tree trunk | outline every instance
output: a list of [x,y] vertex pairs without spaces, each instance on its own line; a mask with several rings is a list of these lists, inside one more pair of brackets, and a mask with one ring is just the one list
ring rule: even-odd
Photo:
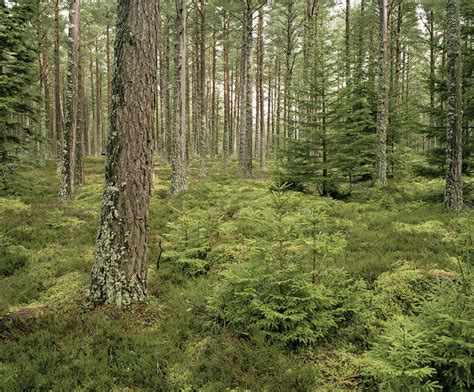
[[91,113],[91,124],[89,137],[90,143],[89,147],[90,149],[90,155],[97,156],[97,133],[95,128],[96,126],[96,118],[95,91],[94,79],[93,60],[92,43],[89,48],[89,62],[90,84],[90,91]]
[[85,135],[87,132],[86,107],[84,84],[84,69],[81,44],[79,46],[78,88],[78,109],[77,116],[76,139],[75,148],[76,152],[75,159],[75,171],[74,169],[75,176],[74,181],[76,186],[80,186],[84,184],[85,180],[84,175],[84,155]]
[[206,136],[206,52],[205,29],[206,17],[205,0],[200,0],[200,5],[198,9],[200,15],[199,22],[199,29],[200,39],[199,45],[200,49],[199,62],[199,79],[198,77],[199,84],[198,88],[199,98],[198,112],[199,120],[199,176],[202,177],[206,176],[206,157],[207,153]]
[[96,95],[95,99],[96,107],[96,128],[98,140],[98,144],[97,147],[100,156],[105,150],[105,141],[103,129],[102,124],[102,104],[101,96],[102,84],[102,80],[100,72],[99,57],[98,39],[96,36],[95,45],[95,69],[96,91]]
[[49,70],[49,57],[47,45],[47,41],[48,29],[44,14],[47,10],[43,8],[43,3],[41,0],[37,0],[38,12],[39,12],[38,21],[38,40],[41,49],[38,56],[39,62],[40,79],[43,94],[44,112],[44,125],[45,131],[49,133],[50,142],[49,151],[52,156],[56,156],[56,136],[54,120],[54,113],[53,111]]
[[223,151],[223,155],[224,167],[227,167],[229,157],[230,143],[230,126],[231,122],[230,111],[230,91],[229,68],[229,18],[227,13],[224,9],[223,14],[223,31],[224,35],[223,42],[223,51],[224,85],[224,108]]
[[79,37],[80,9],[79,0],[70,0],[69,7],[69,29],[68,36],[69,40],[68,51],[68,62],[66,102],[66,121],[64,131],[64,138],[62,159],[61,172],[61,180],[58,198],[59,202],[71,201],[74,197],[75,173],[76,149],[77,117],[78,115],[78,84],[79,62]]
[[174,197],[187,190],[187,170],[186,147],[186,133],[187,129],[186,114],[186,83],[187,79],[186,68],[186,4],[186,0],[176,0],[176,42],[175,65],[175,126],[173,130],[172,165],[171,192]]
[[94,304],[114,304],[120,306],[125,306],[134,301],[144,300],[147,290],[147,268],[146,255],[149,239],[149,207],[153,184],[153,164],[157,73],[157,17],[158,11],[156,2],[147,0],[137,0],[132,3],[128,0],[119,0],[112,86],[112,105],[110,117],[110,128],[105,169],[105,183],[102,200],[102,207],[91,277],[90,301]]
[[106,66],[107,88],[107,113],[109,117],[110,115],[111,93],[111,76],[110,53],[110,38],[109,13],[107,10],[107,14],[106,16],[107,20],[106,31]]
[[378,95],[377,100],[377,131],[376,154],[376,172],[375,174],[376,180],[383,184],[387,181],[387,138],[388,116],[388,96],[389,84],[388,75],[389,77],[388,54],[387,13],[388,9],[387,0],[379,0],[380,4],[380,42],[379,65]]
[[263,78],[263,72],[264,66],[263,62],[264,54],[263,22],[263,10],[262,8],[259,9],[258,26],[258,38],[258,77],[257,88],[259,92],[259,99],[257,104],[259,108],[259,118],[257,115],[257,124],[259,121],[259,144],[258,148],[259,154],[259,166],[262,171],[265,167],[266,143],[265,137],[264,112],[264,101]]
[[252,0],[246,0],[244,4],[243,11],[242,41],[240,86],[241,90],[240,99],[240,168],[241,172],[244,176],[248,176],[252,174],[252,91],[251,68],[252,31]]
[[212,69],[211,92],[211,131],[210,129],[211,137],[211,157],[214,158],[218,153],[218,137],[217,122],[216,99],[216,44],[216,28],[213,32],[212,51]]
[[446,35],[447,57],[447,101],[448,105],[447,124],[447,152],[446,185],[445,190],[444,203],[446,208],[453,211],[460,211],[463,205],[462,184],[461,171],[462,173],[462,91],[461,87],[462,81],[461,71],[460,24],[460,9],[459,0],[447,0],[446,7],[446,18],[447,26]]
[[54,78],[55,82],[54,86],[55,100],[55,125],[56,135],[57,139],[52,142],[55,144],[55,152],[58,158],[61,156],[61,149],[63,137],[62,110],[61,105],[60,60],[60,55],[59,51],[60,47],[59,28],[59,13],[60,1],[56,0],[55,3],[54,26]]
[[351,64],[350,57],[350,0],[346,0],[345,19],[345,72],[346,86],[349,85],[350,81],[351,74],[350,73],[350,62]]

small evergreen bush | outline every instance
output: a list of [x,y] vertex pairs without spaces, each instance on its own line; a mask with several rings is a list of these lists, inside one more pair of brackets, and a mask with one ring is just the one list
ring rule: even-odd
[[468,287],[451,282],[443,282],[438,289],[432,293],[431,299],[423,303],[418,316],[393,318],[387,325],[385,332],[366,355],[368,366],[365,374],[374,377],[382,390],[432,391],[436,390],[471,391],[474,386],[473,370],[474,366],[474,311],[472,293]]

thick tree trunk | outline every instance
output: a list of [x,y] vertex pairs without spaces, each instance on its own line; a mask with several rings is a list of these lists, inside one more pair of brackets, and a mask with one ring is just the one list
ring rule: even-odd
[[186,84],[187,78],[186,69],[187,65],[186,58],[186,0],[176,0],[176,42],[175,65],[175,126],[173,130],[172,157],[172,166],[171,193],[175,196],[187,190],[187,170],[186,147],[186,132],[187,128],[186,113]]
[[59,202],[69,201],[74,198],[75,178],[76,144],[78,105],[78,84],[79,62],[79,46],[80,0],[70,0],[69,7],[69,31],[68,62],[66,102],[66,121],[64,131],[64,138],[62,159],[61,172],[61,180],[58,198]]
[[448,105],[447,124],[447,153],[446,184],[444,202],[446,208],[453,211],[457,211],[461,210],[463,205],[462,184],[461,171],[462,173],[462,91],[461,87],[462,79],[461,69],[460,26],[460,7],[459,0],[447,0],[446,7],[446,18],[447,26],[446,35],[447,57],[447,101]]
[[157,65],[157,2],[146,0],[137,0],[132,3],[128,0],[118,0],[118,16],[114,55],[115,59],[112,84],[112,108],[110,116],[110,126],[100,224],[96,242],[94,263],[92,269],[91,280],[90,299],[93,304],[107,303],[124,306],[134,301],[144,300],[147,290],[147,268],[146,255],[149,239],[149,207],[153,184],[153,156],[154,150]]
[[375,176],[376,180],[383,184],[387,181],[387,138],[388,116],[389,69],[388,58],[388,34],[387,15],[388,9],[387,0],[379,0],[380,4],[380,41],[379,64],[378,96],[377,99],[377,130],[376,153],[376,171]]

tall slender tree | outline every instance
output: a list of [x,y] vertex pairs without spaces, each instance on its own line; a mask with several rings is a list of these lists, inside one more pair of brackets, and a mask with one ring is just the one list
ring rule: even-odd
[[205,0],[199,0],[199,6],[197,7],[199,14],[199,64],[198,93],[198,100],[199,136],[199,176],[202,177],[206,176],[206,160],[207,150],[206,113],[206,32],[206,9]]
[[175,64],[175,125],[173,130],[172,151],[172,166],[171,193],[175,196],[187,190],[187,168],[186,145],[187,117],[186,119],[186,92],[187,76],[186,69],[187,65],[186,58],[186,0],[175,0],[176,10],[176,41]]
[[240,165],[240,170],[243,175],[252,175],[252,90],[251,67],[252,35],[252,27],[253,7],[252,0],[245,0],[243,5],[242,24],[242,39],[240,77],[240,149],[239,153]]
[[103,192],[101,213],[91,277],[90,299],[93,304],[107,303],[122,306],[145,298],[147,291],[147,267],[146,256],[149,239],[149,207],[153,184],[153,166],[157,72],[158,7],[156,1],[142,0],[119,0],[112,86],[112,105],[105,171],[105,183]]
[[446,208],[450,210],[457,211],[461,210],[463,205],[462,184],[462,112],[461,65],[460,26],[460,7],[459,0],[447,0],[446,5],[446,20],[447,24],[446,35],[447,59],[447,89],[448,105],[447,128],[447,150],[446,154],[447,158],[445,196],[444,203]]
[[377,124],[376,159],[376,167],[375,176],[376,180],[383,184],[387,181],[387,140],[388,114],[389,73],[388,42],[388,0],[379,0],[380,34],[379,63],[378,93],[377,100]]
[[61,170],[61,180],[58,200],[62,202],[74,199],[75,177],[76,143],[78,104],[79,45],[80,9],[80,0],[70,0],[69,7],[69,31],[68,36],[69,40],[68,55],[67,89],[66,96],[66,120],[64,130],[64,137]]
[[56,154],[59,158],[61,151],[60,147],[63,139],[63,124],[61,102],[61,86],[60,63],[60,27],[59,23],[60,5],[60,0],[55,0],[54,17],[54,85],[55,107],[55,127],[57,140],[54,141]]

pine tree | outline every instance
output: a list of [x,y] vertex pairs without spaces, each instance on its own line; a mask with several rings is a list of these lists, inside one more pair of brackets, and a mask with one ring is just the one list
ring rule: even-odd
[[69,201],[74,198],[76,157],[76,139],[78,128],[78,95],[79,91],[78,87],[79,65],[79,39],[80,17],[80,0],[70,0],[69,7],[69,33],[68,64],[66,102],[66,106],[63,149],[62,153],[61,176],[60,188],[58,198],[59,202]]
[[20,156],[34,138],[35,134],[33,127],[34,121],[24,121],[25,116],[32,120],[36,120],[36,105],[39,101],[39,97],[33,87],[38,79],[36,67],[36,47],[32,44],[34,32],[30,23],[34,16],[34,9],[30,4],[7,6],[4,1],[0,1],[0,23],[2,27],[0,31],[0,169],[4,188],[7,188],[7,180]]
[[187,177],[186,138],[187,121],[186,114],[186,31],[186,9],[184,0],[176,0],[176,42],[175,65],[175,125],[173,130],[172,147],[172,168],[171,191],[175,196],[187,190]]
[[447,35],[446,33],[447,57],[447,70],[448,78],[447,82],[448,100],[447,144],[447,149],[446,156],[447,160],[446,179],[445,198],[444,202],[447,209],[455,211],[461,210],[463,203],[461,171],[462,173],[462,112],[461,71],[460,24],[460,6],[458,0],[447,0],[446,7]]
[[110,126],[101,214],[91,278],[90,301],[95,304],[107,303],[121,306],[144,299],[147,292],[147,264],[146,259],[149,237],[149,208],[152,189],[155,126],[157,62],[158,8],[156,3],[146,0],[141,0],[131,3],[127,0],[119,0],[118,7],[117,34],[116,38],[114,76],[112,82],[112,108],[110,118]]

